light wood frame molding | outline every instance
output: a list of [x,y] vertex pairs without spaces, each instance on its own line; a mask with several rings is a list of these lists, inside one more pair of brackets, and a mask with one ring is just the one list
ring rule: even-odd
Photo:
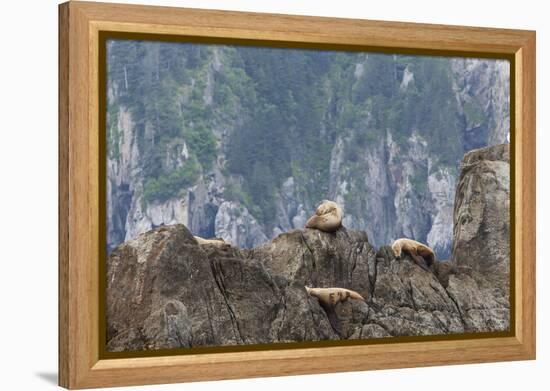
[[[302,374],[531,359],[535,358],[535,50],[535,31],[517,30],[266,14],[70,1],[59,6],[59,385],[72,389],[83,388]],[[478,57],[504,56],[511,59],[512,107],[511,113],[515,184],[513,191],[515,196],[513,234],[515,239],[511,294],[515,307],[511,337],[465,339],[323,347],[151,357],[102,359],[99,350],[99,215],[99,173],[100,167],[98,81],[99,35],[100,31],[110,31],[283,42],[290,44],[354,45],[366,48],[382,48],[425,53],[451,52]]]

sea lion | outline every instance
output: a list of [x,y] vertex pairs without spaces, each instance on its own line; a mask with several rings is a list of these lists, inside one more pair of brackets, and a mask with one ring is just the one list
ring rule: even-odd
[[[394,241],[392,245],[392,249],[394,254],[396,258],[400,258],[403,251],[407,252],[415,262],[417,264],[421,267],[426,270],[433,265],[435,261],[435,253],[430,247],[426,245],[411,239],[401,238]],[[428,265],[427,269],[424,265],[424,261]]]
[[305,288],[307,292],[310,296],[316,297],[323,306],[333,307],[340,302],[344,302],[349,299],[353,299],[365,301],[363,297],[358,293],[349,289],[333,287],[329,288],[311,288],[306,286]]
[[323,200],[317,208],[314,216],[310,217],[306,223],[305,228],[311,228],[318,229],[325,232],[334,232],[340,228],[342,224],[343,212],[336,202],[328,200]]
[[206,239],[196,236],[194,236],[195,239],[199,245],[210,245],[221,248],[225,249],[230,247],[230,244],[226,243],[222,238],[218,238]]
[[328,288],[312,288],[305,286],[306,291],[309,295],[317,298],[321,306],[324,310],[331,326],[338,334],[342,335],[342,327],[335,309],[336,303],[344,302],[349,299],[353,299],[365,301],[363,297],[357,292],[343,288],[334,287]]

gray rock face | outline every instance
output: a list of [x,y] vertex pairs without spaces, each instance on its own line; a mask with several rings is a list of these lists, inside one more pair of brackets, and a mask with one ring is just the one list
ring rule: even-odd
[[225,201],[221,204],[215,217],[215,235],[223,239],[228,243],[241,247],[249,248],[260,244],[268,240],[258,222],[248,211],[245,207],[236,202]]
[[428,150],[428,141],[415,132],[407,141],[405,146],[399,145],[394,140],[390,130],[385,139],[378,140],[356,158],[364,176],[354,176],[349,171],[349,163],[344,152],[353,145],[353,140],[338,140],[332,152],[330,192],[330,197],[339,203],[344,210],[344,225],[351,228],[365,230],[368,234],[372,244],[379,246],[399,237],[409,237],[428,244],[435,250],[439,259],[449,259],[452,245],[452,215],[457,172],[448,167],[434,167],[433,159]]
[[509,87],[510,66],[508,61],[481,61],[469,58],[456,58],[451,62],[454,76],[454,87],[462,116],[464,131],[463,137],[467,150],[483,147],[488,139],[488,145],[504,143],[509,132],[510,117],[509,106]]
[[[360,339],[476,332],[503,331],[509,328],[509,219],[508,146],[499,146],[468,153],[464,159],[454,209],[454,244],[452,261],[437,263],[432,271],[425,271],[407,257],[396,259],[388,245],[377,250],[370,244],[366,232],[342,228],[333,234],[311,229],[286,231],[269,242],[251,249],[225,248],[198,244],[185,226],[177,225],[156,228],[120,245],[109,257],[107,263],[107,334],[108,350],[115,351],[345,339]],[[354,290],[364,297],[365,301],[349,300],[332,307],[321,306],[318,299],[308,296],[305,285],[317,287],[340,287]]]

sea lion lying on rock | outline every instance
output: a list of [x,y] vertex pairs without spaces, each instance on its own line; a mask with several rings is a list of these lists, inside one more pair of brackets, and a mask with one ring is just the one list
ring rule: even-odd
[[306,286],[305,289],[309,295],[317,298],[322,308],[323,308],[332,327],[338,334],[342,335],[343,330],[342,329],[335,308],[336,304],[345,302],[349,299],[353,299],[365,301],[363,297],[358,293],[349,289],[333,287],[329,288],[311,288]]
[[[430,247],[426,245],[411,239],[401,238],[394,241],[392,245],[392,249],[394,254],[396,258],[400,258],[403,251],[409,254],[414,261],[421,267],[426,270],[434,264],[435,260],[435,253]],[[424,262],[426,263],[428,267],[424,266]]]
[[210,245],[224,249],[230,248],[230,244],[226,243],[222,238],[218,238],[206,239],[196,236],[194,236],[195,239],[199,245]]
[[311,288],[306,286],[305,288],[307,292],[310,296],[316,297],[322,305],[327,306],[334,307],[338,302],[343,302],[349,299],[355,299],[365,301],[363,297],[358,293],[354,291],[343,288],[332,287],[330,288]]
[[333,201],[327,200],[323,200],[317,208],[314,216],[310,217],[306,223],[305,228],[311,228],[318,229],[325,232],[334,232],[340,228],[342,224],[343,213],[341,208]]

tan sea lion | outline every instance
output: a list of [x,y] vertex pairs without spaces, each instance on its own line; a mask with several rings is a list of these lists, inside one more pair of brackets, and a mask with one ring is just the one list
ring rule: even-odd
[[428,269],[424,265],[425,261],[429,268],[434,264],[435,260],[435,253],[430,247],[426,245],[411,239],[401,238],[394,241],[392,245],[392,249],[396,258],[400,257],[403,251],[409,254],[414,261],[421,267],[424,269]]
[[196,236],[194,236],[195,239],[199,245],[210,245],[215,246],[221,248],[226,248],[230,247],[230,244],[226,243],[222,238],[218,238],[206,239]]
[[342,334],[342,328],[338,316],[335,311],[335,307],[337,303],[346,301],[349,299],[364,300],[364,298],[357,292],[343,288],[332,287],[330,288],[311,288],[306,286],[305,289],[309,295],[317,298],[322,308],[323,308],[332,327],[338,334]]
[[307,292],[310,296],[316,297],[322,305],[326,306],[333,307],[340,302],[344,302],[349,299],[353,299],[360,300],[364,301],[364,298],[358,293],[349,289],[333,287],[329,288],[311,288],[306,286],[305,288]]
[[310,217],[306,223],[305,228],[311,228],[318,229],[325,232],[334,232],[340,228],[342,224],[343,212],[336,202],[328,200],[323,200],[317,208],[314,216]]

